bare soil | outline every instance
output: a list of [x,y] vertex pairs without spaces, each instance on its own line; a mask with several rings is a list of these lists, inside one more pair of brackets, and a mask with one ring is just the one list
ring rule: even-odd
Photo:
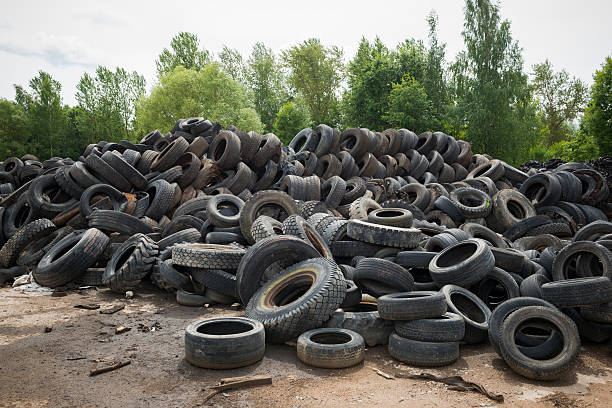
[[[555,382],[530,381],[514,374],[488,345],[462,346],[460,359],[453,365],[439,369],[422,369],[401,364],[391,358],[385,347],[380,346],[367,349],[365,362],[353,368],[338,370],[317,369],[304,365],[296,358],[295,348],[287,345],[267,346],[265,357],[260,363],[242,369],[218,371],[192,367],[183,360],[183,330],[191,320],[207,317],[241,315],[243,311],[230,307],[191,308],[178,305],[171,295],[148,289],[137,291],[136,296],[128,300],[104,290],[91,289],[73,292],[61,297],[2,287],[0,291],[0,407],[7,407],[253,407],[421,407],[485,407],[503,405],[514,407],[612,407],[612,359],[609,345],[584,344],[575,370]],[[414,374],[425,372],[440,376],[459,375],[505,397],[505,404],[497,403],[480,394],[456,391],[443,384],[418,380],[382,378],[374,369],[393,375],[399,372]],[[245,375],[271,375],[273,384],[218,394],[203,404],[209,388],[223,378]],[[131,365],[90,378],[89,370],[130,359]],[[73,306],[92,303],[101,305],[99,310],[78,309]],[[125,305],[124,309],[112,314],[99,313],[115,305]],[[115,329],[120,326],[131,328],[126,332],[115,335]]]

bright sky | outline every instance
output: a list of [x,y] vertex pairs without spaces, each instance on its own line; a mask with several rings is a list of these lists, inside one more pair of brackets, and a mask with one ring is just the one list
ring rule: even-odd
[[[92,72],[97,65],[119,66],[145,75],[148,90],[153,85],[155,74],[155,60],[163,48],[168,46],[171,38],[180,31],[189,31],[198,35],[204,47],[218,55],[223,45],[237,49],[247,57],[255,42],[263,42],[277,52],[311,37],[319,37],[323,43],[343,47],[346,61],[353,57],[361,36],[371,39],[378,35],[390,48],[407,38],[426,39],[428,27],[424,18],[432,8],[439,14],[439,39],[447,44],[447,60],[452,60],[462,48],[463,0],[381,1],[318,1],[174,1],[160,0],[138,1],[43,1],[22,0],[3,2],[0,20],[0,97],[14,99],[14,84],[25,85],[42,68],[63,84],[62,94],[64,103],[75,104],[76,84],[84,71]],[[501,4],[502,17],[511,21],[512,36],[522,45],[526,71],[531,72],[531,65],[549,58],[556,70],[561,68],[591,84],[593,73],[612,52],[612,0],[585,0],[581,2],[565,0],[504,0]]]

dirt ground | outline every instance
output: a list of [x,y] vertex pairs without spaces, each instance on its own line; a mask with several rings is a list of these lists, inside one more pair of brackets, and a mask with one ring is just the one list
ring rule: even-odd
[[[526,380],[513,373],[489,346],[462,346],[460,359],[453,365],[440,369],[421,369],[404,365],[393,360],[382,346],[367,349],[365,363],[352,368],[339,370],[316,369],[302,364],[295,355],[295,347],[285,346],[267,346],[264,360],[253,366],[235,370],[217,371],[192,367],[184,361],[183,340],[184,327],[194,319],[216,316],[242,315],[242,311],[229,307],[191,308],[177,305],[171,296],[152,290],[139,290],[133,299],[128,300],[104,290],[90,289],[72,292],[62,297],[2,287],[0,291],[0,407],[7,407],[255,407],[414,407],[486,407],[502,405],[479,394],[452,390],[440,383],[406,379],[386,379],[376,373],[374,368],[393,376],[397,373],[417,374],[425,372],[440,376],[459,375],[505,397],[505,406],[517,407],[612,407],[612,359],[609,345],[583,344],[576,370],[556,382],[538,382]],[[210,386],[215,385],[221,378],[257,374],[272,376],[273,384],[218,394],[204,404]],[[129,359],[131,364],[111,372],[89,377],[90,369]],[[99,313],[115,305],[125,305],[124,309],[112,314]],[[74,308],[80,304],[100,304],[100,310]],[[114,334],[119,325],[132,329],[121,334]]]

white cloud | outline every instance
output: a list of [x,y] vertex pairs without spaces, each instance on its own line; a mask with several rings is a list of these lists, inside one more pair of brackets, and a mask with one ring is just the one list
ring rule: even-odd
[[56,66],[61,67],[77,66],[88,68],[94,68],[103,64],[106,58],[104,54],[99,50],[95,49],[77,37],[72,36],[56,35],[40,32],[31,39],[26,39],[21,43],[0,42],[0,50],[7,53],[27,57],[34,57],[42,59]]
[[90,12],[74,14],[74,17],[80,19],[99,25],[104,26],[121,27],[126,25],[126,22],[122,19],[116,16],[111,15],[106,13],[95,11]]

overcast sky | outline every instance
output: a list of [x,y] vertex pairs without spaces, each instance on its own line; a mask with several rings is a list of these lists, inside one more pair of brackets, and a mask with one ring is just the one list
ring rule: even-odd
[[[263,42],[277,52],[311,37],[319,37],[324,44],[334,44],[343,48],[346,60],[352,58],[362,35],[371,40],[378,35],[390,48],[407,38],[426,39],[428,27],[424,18],[432,8],[439,14],[439,39],[447,44],[447,60],[452,60],[462,48],[463,0],[415,1],[332,1],[247,1],[237,0],[215,1],[129,1],[40,1],[3,1],[0,20],[0,97],[14,99],[14,84],[25,85],[42,68],[63,84],[62,93],[64,103],[75,104],[76,84],[84,71],[92,72],[98,64],[110,67],[120,66],[143,74],[147,80],[147,91],[153,86],[155,75],[155,60],[162,49],[168,46],[171,38],[181,30],[198,34],[203,46],[217,54],[225,44],[247,56],[255,42]],[[531,65],[549,58],[556,70],[561,68],[591,84],[593,73],[612,52],[612,0],[587,0],[580,2],[564,0],[506,0],[501,3],[502,18],[511,20],[512,35],[522,47],[526,70],[531,73]]]

